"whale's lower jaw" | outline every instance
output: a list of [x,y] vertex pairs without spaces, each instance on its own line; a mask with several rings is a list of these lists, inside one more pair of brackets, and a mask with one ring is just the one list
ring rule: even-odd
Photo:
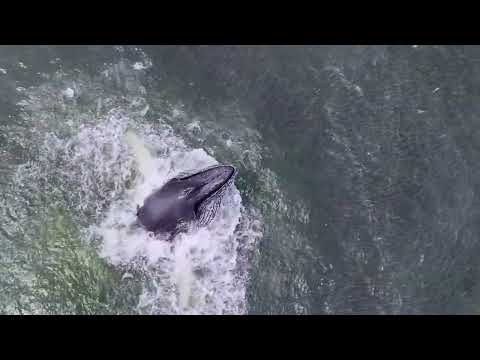
[[206,226],[213,221],[217,214],[223,199],[227,190],[233,184],[235,173],[222,187],[214,194],[204,201],[203,201],[197,211],[197,222],[199,226]]

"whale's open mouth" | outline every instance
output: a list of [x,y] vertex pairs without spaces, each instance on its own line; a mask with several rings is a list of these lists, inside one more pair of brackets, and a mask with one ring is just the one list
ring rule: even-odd
[[181,182],[186,189],[186,195],[193,204],[194,211],[198,220],[202,223],[208,223],[215,214],[226,190],[233,181],[236,175],[237,171],[232,165],[216,165],[194,173],[184,174],[180,174],[172,180]]
[[186,186],[190,189],[188,197],[195,202],[197,208],[204,202],[221,192],[234,180],[237,170],[232,165],[217,165],[204,169],[199,172],[188,174],[183,174],[176,177],[175,180],[184,182]]

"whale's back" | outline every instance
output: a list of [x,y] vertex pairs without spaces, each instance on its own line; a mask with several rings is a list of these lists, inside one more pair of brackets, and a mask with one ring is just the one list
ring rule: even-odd
[[183,189],[178,189],[170,182],[145,199],[143,206],[137,211],[137,216],[141,224],[148,230],[156,233],[161,232],[176,232],[179,225],[192,221],[195,217],[193,205],[182,195]]

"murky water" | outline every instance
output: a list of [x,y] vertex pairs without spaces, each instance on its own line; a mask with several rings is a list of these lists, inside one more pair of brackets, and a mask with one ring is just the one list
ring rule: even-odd
[[[266,47],[224,46],[212,47],[156,46],[60,46],[0,47],[0,301],[1,313],[30,314],[217,314],[472,313],[478,310],[479,250],[477,217],[479,106],[478,92],[480,47],[420,46],[278,46]],[[218,216],[207,228],[178,236],[173,243],[156,240],[143,230],[129,227],[135,219],[136,206],[155,189],[180,172],[198,169],[217,163],[231,163],[240,170],[235,185],[224,197]]]

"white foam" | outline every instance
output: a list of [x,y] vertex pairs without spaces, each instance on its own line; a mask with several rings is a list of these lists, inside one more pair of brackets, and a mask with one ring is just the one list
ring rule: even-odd
[[[135,220],[135,205],[142,203],[144,198],[178,172],[200,169],[218,163],[201,149],[188,150],[184,149],[171,152],[168,157],[154,158],[151,153],[141,141],[141,137],[129,131],[127,137],[132,150],[139,175],[136,180],[134,188],[125,194],[125,197],[111,206],[104,221],[96,230],[103,239],[101,254],[116,265],[136,264],[148,274],[152,285],[144,290],[138,308],[139,312],[154,313],[241,313],[245,311],[245,283],[241,276],[237,278],[239,271],[239,262],[237,258],[238,239],[236,238],[235,229],[241,218],[241,198],[237,189],[233,188],[226,194],[218,215],[214,222],[207,227],[194,232],[178,235],[173,242],[162,241],[140,228],[132,230],[130,226]],[[162,141],[155,142],[161,148]]]
[[[142,272],[143,290],[136,309],[139,313],[170,314],[182,313],[196,314],[244,313],[246,309],[247,259],[244,255],[261,235],[256,218],[245,214],[239,191],[234,186],[225,194],[217,217],[208,227],[177,236],[173,242],[161,241],[142,229],[129,227],[136,219],[136,204],[141,205],[145,197],[177,173],[199,169],[218,163],[206,150],[189,148],[161,118],[153,124],[147,124],[142,117],[148,105],[145,100],[139,102],[137,91],[131,97],[121,98],[105,92],[102,78],[98,84],[86,76],[75,75],[75,79],[64,81],[66,74],[58,73],[51,81],[39,87],[26,90],[28,97],[21,105],[26,109],[25,120],[30,120],[37,136],[38,160],[24,168],[32,182],[55,178],[68,206],[72,206],[81,217],[84,213],[97,219],[85,233],[85,241],[99,241],[101,255],[121,272],[125,264],[130,270],[123,274],[125,279],[135,276],[137,270]],[[65,90],[66,84],[76,84],[75,93],[89,93],[101,99],[101,106],[96,101],[86,113],[72,101],[66,102],[56,95]],[[51,109],[56,106],[66,109],[60,123]],[[174,108],[176,116],[187,116],[182,110]],[[26,175],[19,171],[18,185]],[[113,71],[110,66],[104,73],[108,74]]]
[[[179,172],[199,169],[218,163],[202,149],[189,149],[182,140],[174,135],[169,127],[155,128],[140,126],[133,132],[130,117],[112,111],[107,118],[95,124],[83,125],[73,137],[63,140],[51,134],[46,139],[38,161],[44,164],[50,163],[61,154],[66,157],[62,167],[55,170],[55,175],[75,190],[68,193],[69,203],[76,204],[79,211],[87,211],[93,207],[100,221],[90,227],[88,239],[100,239],[100,255],[120,269],[124,266],[133,267],[143,273],[145,278],[144,288],[137,307],[138,312],[157,314],[201,314],[244,313],[246,309],[247,258],[239,255],[239,247],[251,249],[261,234],[253,230],[254,219],[243,215],[240,193],[233,186],[225,195],[216,218],[208,227],[177,236],[173,242],[163,241],[142,229],[130,227],[136,219],[136,205],[142,205],[144,198]],[[242,222],[242,233],[236,233],[236,226]],[[126,182],[133,174],[137,174],[126,188]]]
[[68,98],[72,98],[74,97],[74,93],[75,93],[73,89],[69,87],[68,88],[63,91],[62,90],[62,95],[63,95]]
[[136,70],[143,70],[148,68],[149,67],[145,65],[141,62],[137,62],[133,64],[133,68]]

